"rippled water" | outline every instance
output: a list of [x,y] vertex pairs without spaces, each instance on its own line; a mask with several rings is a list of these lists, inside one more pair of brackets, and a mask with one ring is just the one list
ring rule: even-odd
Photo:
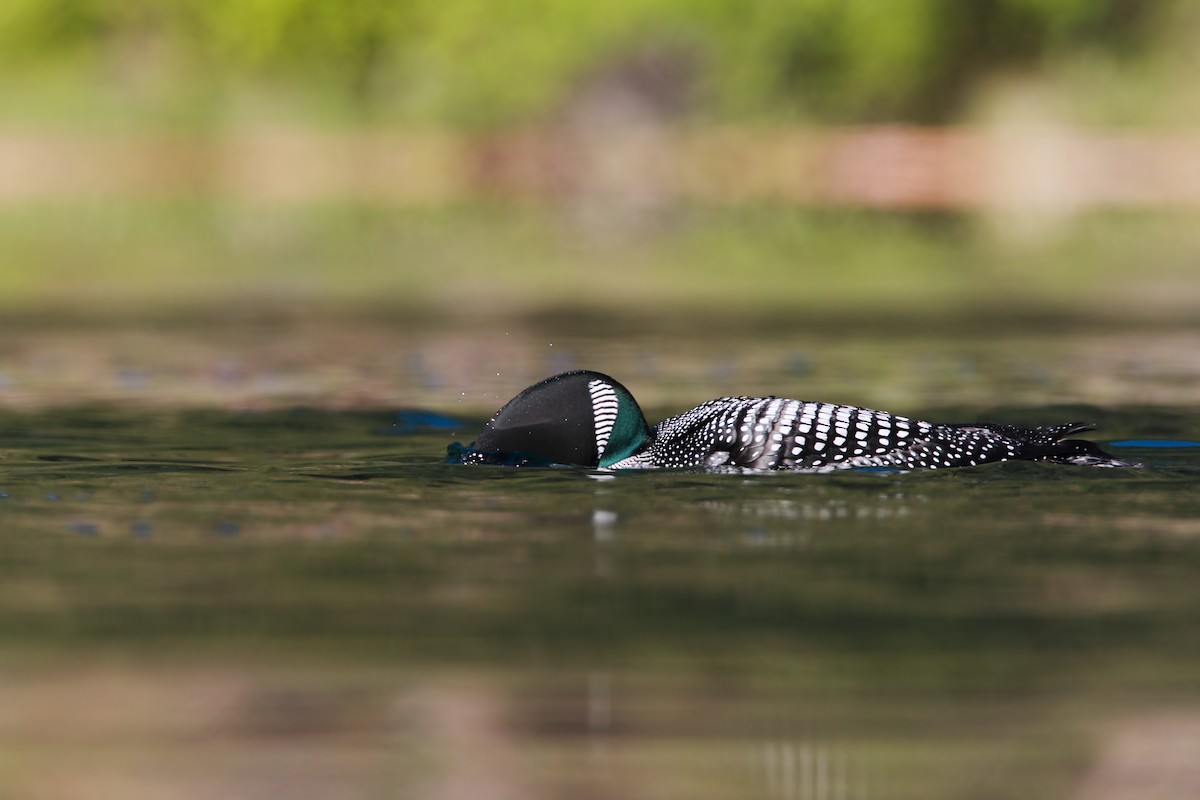
[[[932,473],[732,476],[666,471],[622,474],[452,466],[443,462],[447,443],[470,440],[480,424],[389,412],[140,413],[104,407],[0,415],[0,633],[8,660],[0,687],[0,776],[17,796],[339,797],[804,798],[1110,797],[1125,784],[1179,793],[1196,786],[1200,714],[1200,447],[1200,415],[1189,409],[1112,409],[1100,420],[1114,452],[1149,464],[1141,471],[1014,463]],[[1001,421],[1058,422],[1062,410],[1027,408]]]

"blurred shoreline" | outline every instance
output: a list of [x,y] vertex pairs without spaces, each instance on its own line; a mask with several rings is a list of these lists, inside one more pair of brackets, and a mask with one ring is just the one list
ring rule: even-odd
[[462,419],[484,419],[524,386],[563,370],[589,368],[611,373],[631,387],[647,410],[674,412],[716,395],[768,394],[848,402],[906,413],[937,407],[985,409],[1049,406],[1193,406],[1200,365],[1193,327],[1034,330],[985,328],[961,332],[797,329],[772,335],[753,327],[713,336],[711,331],[679,329],[620,335],[577,328],[486,324],[469,326],[411,326],[403,320],[306,318],[165,324],[46,325],[9,329],[0,352],[0,411],[19,412],[97,404],[130,408],[264,410],[305,406],[333,410],[427,408]]
[[585,131],[570,127],[535,128],[474,135],[448,130],[376,129],[328,131],[299,127],[266,127],[204,135],[133,133],[104,135],[0,129],[0,209],[7,205],[123,199],[147,201],[213,197],[232,202],[283,204],[359,202],[434,209],[483,202],[595,206],[608,215],[653,214],[674,203],[722,207],[777,203],[818,208],[852,208],[1067,216],[1094,209],[1200,209],[1200,132],[1078,128],[1049,124],[1021,127],[880,125],[851,127],[674,127],[648,123]]

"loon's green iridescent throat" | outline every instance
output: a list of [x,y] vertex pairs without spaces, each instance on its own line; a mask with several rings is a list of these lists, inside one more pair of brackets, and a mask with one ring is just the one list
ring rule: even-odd
[[620,403],[616,420],[606,447],[599,460],[599,466],[605,468],[631,457],[650,446],[650,430],[642,412],[630,395],[618,393]]

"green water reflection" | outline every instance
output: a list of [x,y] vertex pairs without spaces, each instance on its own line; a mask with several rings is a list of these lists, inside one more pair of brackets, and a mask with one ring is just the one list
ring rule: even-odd
[[[68,778],[52,782],[53,753],[78,759],[101,797],[161,790],[183,798],[233,790],[231,796],[946,798],[1102,797],[1130,773],[1172,791],[1197,778],[1191,749],[1170,760],[1200,729],[1200,492],[1200,453],[1190,448],[1122,451],[1152,464],[1145,470],[1105,470],[1016,463],[940,473],[728,476],[670,472],[600,475],[577,471],[453,467],[441,460],[448,441],[469,439],[478,427],[396,436],[391,412],[139,413],[92,407],[0,417],[0,644],[7,663],[0,691],[0,777],[21,796],[82,797]],[[1200,422],[1191,410],[1110,410],[1111,438],[1187,436]],[[1053,409],[1025,409],[1018,416],[1058,419]],[[1129,752],[1157,753],[1121,771]]]

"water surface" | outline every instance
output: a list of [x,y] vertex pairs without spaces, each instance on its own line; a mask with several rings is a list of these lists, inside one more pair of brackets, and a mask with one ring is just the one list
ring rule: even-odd
[[[470,440],[481,423],[381,412],[150,412],[91,407],[0,416],[0,634],[6,655],[0,771],[21,796],[76,797],[100,785],[113,796],[161,789],[178,796],[658,797],[885,798],[1109,796],[1121,780],[1157,781],[1169,790],[1196,780],[1193,734],[1200,729],[1200,494],[1200,448],[1188,444],[1200,422],[1192,410],[1114,408],[1102,420],[1115,453],[1147,462],[1143,470],[1106,470],[1013,462],[943,472],[727,475],[666,471],[621,474],[452,466],[443,462],[447,443]],[[1024,408],[999,413],[1006,422],[1059,422],[1063,409]],[[63,758],[87,765],[78,785],[55,767]]]

